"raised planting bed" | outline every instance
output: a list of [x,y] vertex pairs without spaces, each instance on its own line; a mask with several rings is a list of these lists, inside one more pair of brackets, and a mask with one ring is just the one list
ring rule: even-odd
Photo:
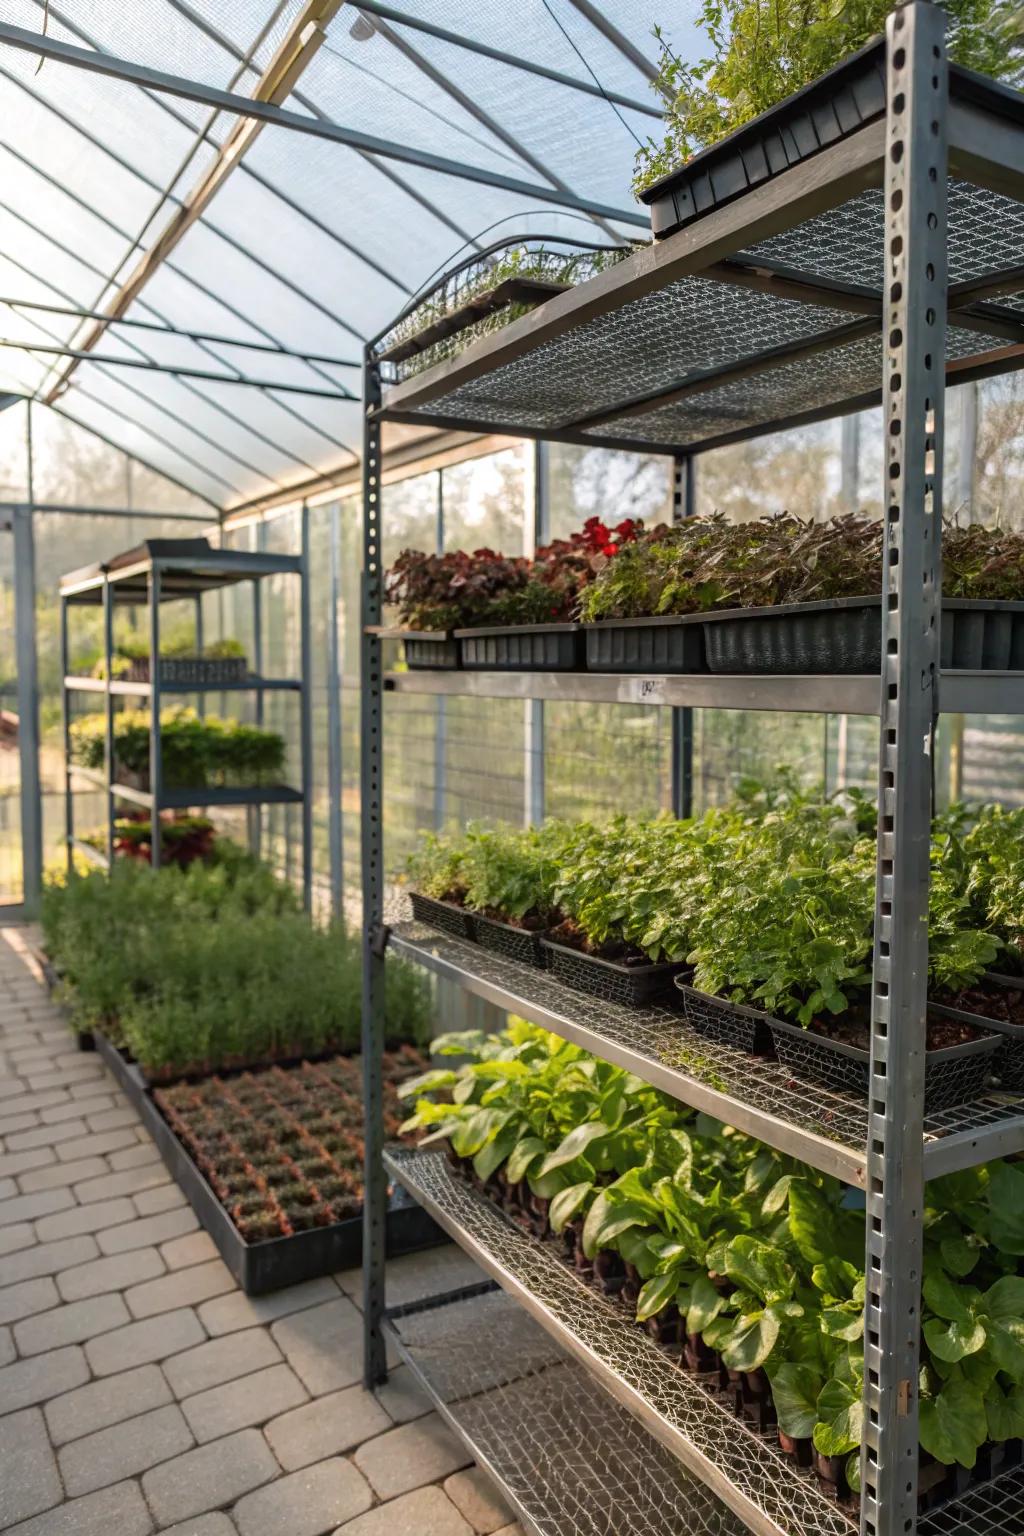
[[[861,674],[881,671],[881,598],[865,596],[746,609],[731,609],[704,615],[708,669],[715,674]],[[945,598],[942,605],[941,666],[947,670],[1024,670],[1024,602]]]
[[622,954],[615,958],[592,954],[582,947],[580,935],[566,932],[564,926],[540,940],[547,955],[547,967],[557,979],[578,990],[621,1005],[640,1008],[671,999],[676,977],[690,970],[684,962],[652,962],[640,951],[629,951],[625,945],[621,946]]
[[461,664],[464,670],[513,671],[574,671],[583,669],[584,644],[582,628],[574,623],[550,623],[456,629],[454,633],[460,648]]
[[449,631],[422,631],[409,630],[401,632],[406,665],[411,670],[455,670],[461,666],[458,642]]
[[[362,1256],[362,1105],[360,1058],[341,1057],[150,1088],[140,1067],[98,1032],[96,1047],[139,1114],[168,1167],[241,1288],[248,1294],[261,1294],[359,1264]],[[443,1237],[428,1215],[398,1187],[389,1196],[386,1249],[391,1257],[437,1243]],[[394,1136],[401,1120],[394,1085],[424,1069],[424,1058],[407,1046],[385,1058],[385,1125]]]
[[649,673],[682,674],[706,673],[708,669],[706,657],[702,616],[658,616],[645,618],[607,620],[584,625],[587,670],[593,672],[637,674]]

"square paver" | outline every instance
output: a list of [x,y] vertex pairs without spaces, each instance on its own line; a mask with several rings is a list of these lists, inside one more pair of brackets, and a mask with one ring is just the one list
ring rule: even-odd
[[355,1452],[354,1461],[383,1500],[439,1480],[467,1465],[470,1459],[464,1447],[435,1412],[414,1423],[401,1426],[365,1443]]
[[161,1360],[203,1342],[205,1335],[196,1313],[187,1308],[155,1318],[129,1324],[90,1342],[86,1351],[91,1370],[98,1376],[110,1375],[138,1365]]
[[10,1413],[20,1408],[45,1401],[49,1398],[77,1387],[88,1379],[89,1370],[83,1350],[77,1346],[70,1346],[27,1360],[17,1360],[0,1370],[0,1414]]
[[287,1472],[350,1450],[362,1442],[386,1431],[391,1425],[387,1414],[374,1397],[359,1385],[328,1395],[284,1414],[265,1425],[264,1432],[278,1460]]
[[219,1438],[240,1429],[265,1422],[307,1400],[307,1392],[288,1365],[279,1364],[234,1381],[223,1384],[184,1400],[181,1406],[197,1441],[201,1443]]
[[194,1516],[228,1505],[276,1476],[279,1468],[260,1431],[255,1429],[246,1429],[222,1440],[209,1443],[150,1470],[142,1477],[144,1494],[160,1526],[185,1521]]
[[63,1504],[16,1527],[5,1536],[149,1536],[153,1529],[153,1523],[137,1483],[126,1482]]
[[198,1220],[190,1207],[184,1205],[149,1216],[137,1216],[134,1201],[126,1201],[131,1206],[130,1219],[97,1233],[97,1240],[103,1253],[109,1255],[125,1252],[133,1248],[158,1245],[168,1240],[193,1231],[198,1227]]
[[62,1495],[61,1482],[40,1409],[33,1407],[0,1419],[0,1469],[0,1524],[6,1526],[32,1517],[60,1502]]
[[172,1180],[167,1183],[135,1193],[133,1199],[137,1211],[140,1216],[154,1215],[186,1204],[186,1197],[177,1185]]
[[207,1231],[198,1230],[173,1239],[163,1244],[160,1251],[167,1268],[172,1271],[196,1265],[219,1257],[216,1246]]
[[288,1475],[240,1500],[233,1513],[241,1536],[321,1536],[370,1507],[373,1498],[369,1486],[350,1461],[336,1457]]
[[87,1493],[138,1474],[188,1450],[193,1444],[193,1438],[179,1408],[171,1403],[70,1442],[59,1453],[60,1470],[68,1493],[73,1496]]
[[282,1362],[282,1357],[268,1331],[259,1327],[215,1339],[166,1360],[163,1369],[172,1390],[179,1399],[191,1396]]
[[340,1527],[334,1536],[474,1536],[472,1528],[439,1487],[425,1487],[378,1506]]
[[338,1296],[333,1301],[295,1314],[273,1324],[271,1331],[278,1346],[313,1395],[319,1395],[351,1385],[360,1380],[362,1375],[363,1327],[360,1312],[346,1299]]
[[118,1291],[164,1274],[164,1265],[156,1248],[143,1248],[116,1255],[98,1259],[62,1272],[57,1276],[57,1286],[64,1300],[73,1301],[112,1291]]
[[144,1318],[185,1306],[192,1306],[235,1289],[234,1278],[222,1261],[218,1259],[167,1275],[136,1286],[126,1291],[125,1300],[133,1315],[138,1318]]
[[420,1418],[432,1411],[433,1404],[407,1365],[401,1365],[389,1372],[388,1381],[373,1390],[376,1399],[394,1423],[401,1424]]
[[479,1536],[490,1536],[509,1525],[512,1518],[512,1512],[487,1475],[478,1466],[471,1466],[450,1476],[444,1483],[444,1491]]
[[173,1395],[158,1365],[149,1364],[90,1383],[48,1401],[44,1411],[52,1443],[58,1446],[170,1403]]
[[20,1355],[28,1356],[91,1339],[120,1327],[130,1321],[130,1315],[121,1297],[112,1293],[65,1305],[50,1312],[23,1321],[14,1327],[15,1342]]
[[323,1277],[264,1296],[249,1297],[239,1290],[201,1305],[198,1311],[204,1326],[211,1335],[227,1334],[291,1314],[338,1297],[338,1289],[329,1278]]

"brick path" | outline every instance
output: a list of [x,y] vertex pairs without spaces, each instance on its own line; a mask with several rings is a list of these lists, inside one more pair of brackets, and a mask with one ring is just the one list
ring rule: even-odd
[[[37,978],[23,928],[0,928],[0,1529],[8,1536],[253,1536],[523,1536],[484,1478],[399,1365],[376,1396],[360,1388],[359,1274],[348,1271],[250,1301],[238,1288],[161,1162],[155,1147],[97,1056],[79,1052]],[[400,1299],[466,1282],[465,1259],[451,1248],[396,1261],[391,1275]]]

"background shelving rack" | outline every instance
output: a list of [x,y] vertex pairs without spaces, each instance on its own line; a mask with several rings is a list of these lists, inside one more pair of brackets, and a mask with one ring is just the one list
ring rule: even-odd
[[[203,539],[153,539],[106,562],[68,573],[59,586],[65,782],[65,826],[69,868],[75,851],[106,865],[112,860],[118,800],[149,810],[152,828],[152,863],[158,867],[161,859],[160,811],[195,807],[257,807],[273,804],[301,806],[303,895],[308,909],[312,890],[312,732],[311,713],[308,513],[303,509],[301,554],[290,555],[218,549]],[[160,712],[164,695],[254,694],[256,723],[263,725],[265,694],[283,691],[299,695],[300,788],[279,784],[168,788],[162,784]],[[237,681],[173,682],[162,680],[160,664],[160,615],[163,602],[190,600],[194,605],[197,650],[203,643],[202,594],[245,581],[253,583],[253,671]],[[269,576],[292,575],[299,581],[300,677],[264,677],[262,583]],[[113,748],[114,709],[117,698],[135,699],[150,706],[150,789],[144,790],[116,781]],[[120,605],[145,606],[148,612],[149,680],[137,681],[112,677],[114,609]],[[104,773],[100,774],[72,763],[70,751],[71,698],[81,693],[103,696],[107,729]],[[100,606],[103,613],[104,678],[69,675],[69,608]],[[75,778],[104,791],[106,798],[106,855],[74,835],[74,784]]]
[[[758,1531],[773,1536],[833,1536],[854,1523],[784,1458],[659,1355],[647,1339],[448,1173],[442,1156],[384,1149],[382,1138],[383,961],[387,944],[477,994],[574,1039],[678,1097],[864,1189],[867,1215],[862,1536],[1024,1531],[1024,1473],[1014,1472],[919,1520],[917,1502],[919,1312],[924,1180],[1024,1148],[1024,1101],[1004,1095],[926,1120],[923,1095],[931,749],[939,711],[1024,713],[1024,674],[939,671],[944,386],[1024,367],[1024,97],[946,61],[943,9],[913,0],[889,17],[886,35],[826,77],[691,161],[676,189],[667,237],[424,371],[391,383],[372,343],[365,360],[362,754],[366,1168],[364,1303],[367,1384],[384,1379],[389,1338],[534,1532]],[[864,713],[879,718],[879,827],[869,1100],[861,1107],[807,1087],[796,1097],[763,1065],[706,1079],[685,1057],[685,1026],[678,1015],[624,1013],[386,913],[382,834],[382,711],[387,690],[759,709]],[[885,546],[881,677],[638,677],[414,672],[387,677],[382,669],[381,424],[391,420],[673,455],[677,509],[686,512],[690,457],[711,447],[882,403]],[[386,1178],[399,1179],[534,1322],[485,1287],[387,1311],[384,1283]]]

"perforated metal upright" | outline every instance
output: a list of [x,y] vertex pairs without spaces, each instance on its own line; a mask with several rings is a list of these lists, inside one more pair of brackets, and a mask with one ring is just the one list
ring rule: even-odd
[[885,161],[883,449],[884,560],[875,938],[872,1010],[866,1243],[865,1398],[861,1521],[863,1536],[893,1536],[913,1530],[917,1515],[918,1385],[924,1202],[924,1098],[928,961],[928,919],[933,747],[938,710],[946,293],[946,195],[948,83],[944,11],[929,3],[911,3],[888,17]]

